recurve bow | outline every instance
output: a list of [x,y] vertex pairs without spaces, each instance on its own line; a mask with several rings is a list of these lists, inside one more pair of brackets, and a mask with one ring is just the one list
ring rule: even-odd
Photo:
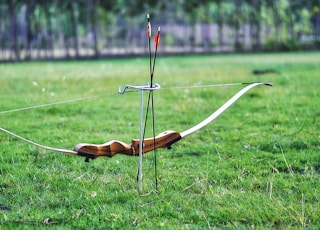
[[[103,144],[90,144],[82,143],[75,146],[73,150],[69,150],[60,148],[56,148],[43,145],[37,143],[20,136],[5,129],[0,127],[0,130],[7,133],[28,143],[47,150],[85,157],[86,161],[102,156],[112,157],[117,154],[123,154],[131,156],[139,156],[139,139],[133,139],[129,145],[121,141],[113,140]],[[207,125],[215,119],[220,115],[244,94],[251,89],[259,85],[263,85],[272,86],[272,84],[264,82],[257,82],[255,83],[243,83],[248,85],[237,93],[224,104],[217,110],[204,120],[196,125],[180,133],[170,130],[161,133],[154,138],[147,138],[143,140],[143,153],[151,151],[158,148],[166,148],[170,149],[171,145],[195,132]]]

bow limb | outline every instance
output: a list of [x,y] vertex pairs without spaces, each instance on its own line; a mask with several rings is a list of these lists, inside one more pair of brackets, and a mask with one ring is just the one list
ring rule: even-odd
[[69,154],[74,155],[78,155],[78,153],[74,151],[65,149],[51,147],[49,146],[42,145],[27,139],[14,133],[10,132],[10,131],[0,127],[0,130],[15,137],[28,143],[38,147],[41,148],[52,151],[54,151]]
[[252,83],[247,86],[241,90],[231,98],[223,105],[217,110],[213,113],[207,118],[203,121],[199,123],[193,127],[187,130],[180,133],[181,137],[182,138],[186,137],[202,128],[210,123],[214,120],[226,110],[243,95],[248,91],[253,88],[259,85],[263,85],[272,86],[272,84],[264,82],[258,82],[256,83]]

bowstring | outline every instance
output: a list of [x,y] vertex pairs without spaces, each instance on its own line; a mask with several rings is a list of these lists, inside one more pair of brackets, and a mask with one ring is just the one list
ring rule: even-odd
[[[86,97],[70,99],[62,101],[60,101],[49,103],[36,105],[25,107],[13,109],[6,110],[4,111],[0,111],[0,115],[3,114],[18,112],[22,111],[35,109],[40,108],[47,107],[69,103],[80,101],[95,99],[95,98],[104,97],[116,94],[118,94],[118,92],[112,92],[114,93],[109,93],[97,95],[94,95]],[[232,86],[247,84],[248,83],[228,83],[226,84],[216,84],[200,85],[180,86],[165,87],[161,87],[160,90],[166,90],[185,89],[213,87]],[[135,90],[133,91],[127,91],[131,93],[135,93],[139,92],[139,90]]]
[[8,110],[4,111],[0,111],[0,115],[2,114],[18,112],[22,111],[35,109],[40,108],[53,106],[58,105],[75,102],[80,101],[89,100],[101,97],[104,97],[116,94],[119,94],[115,92],[113,93],[109,93],[97,95],[88,96],[88,97],[77,98],[60,101],[49,103],[44,104],[36,105],[25,107],[13,109]]
[[181,89],[199,88],[214,87],[220,87],[233,86],[246,84],[248,83],[222,83],[220,84],[216,84],[200,85],[183,86],[161,87],[162,90],[166,90]]

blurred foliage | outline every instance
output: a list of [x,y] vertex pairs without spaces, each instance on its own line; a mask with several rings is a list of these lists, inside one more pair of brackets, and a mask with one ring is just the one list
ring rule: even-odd
[[0,60],[12,60],[97,57],[122,54],[126,55],[135,54],[143,54],[147,51],[145,38],[146,14],[150,12],[153,26],[161,26],[166,37],[162,42],[165,48],[162,52],[172,53],[211,52],[295,50],[300,49],[317,49],[320,38],[320,0],[314,0],[303,1],[297,0],[213,0],[180,0],[176,1],[134,0],[130,1],[118,0],[105,1],[99,0],[84,1],[58,0],[53,1],[37,0],[6,0],[0,2]]

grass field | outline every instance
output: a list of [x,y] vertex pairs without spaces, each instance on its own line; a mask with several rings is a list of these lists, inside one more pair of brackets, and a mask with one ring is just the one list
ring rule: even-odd
[[[154,93],[156,134],[168,130],[184,131],[207,117],[244,86],[181,88],[175,87],[242,82],[266,81],[273,83],[274,87],[258,86],[246,94],[215,121],[198,132],[175,144],[171,150],[161,149],[157,150],[158,192],[155,191],[154,156],[152,152],[146,154],[143,163],[143,194],[138,193],[137,172],[138,158],[119,155],[109,158],[101,158],[85,163],[84,158],[67,155],[37,148],[4,133],[0,133],[0,229],[33,229],[37,227],[57,229],[107,229],[112,227],[119,229],[147,229],[153,228],[176,229],[246,228],[320,229],[320,96],[320,52],[309,53],[216,55],[212,56],[158,57],[154,77],[163,89]],[[149,81],[148,72],[148,58],[70,62],[0,64],[0,112],[14,109],[87,97],[98,96],[87,100],[83,100],[16,112],[0,113],[0,126],[41,144],[73,150],[74,145],[84,142],[100,144],[112,140],[118,140],[128,143],[139,136],[139,93],[117,94],[117,88],[126,84],[145,84]],[[253,75],[252,70],[273,69],[275,73]],[[146,136],[151,137],[152,131],[149,121]]]

